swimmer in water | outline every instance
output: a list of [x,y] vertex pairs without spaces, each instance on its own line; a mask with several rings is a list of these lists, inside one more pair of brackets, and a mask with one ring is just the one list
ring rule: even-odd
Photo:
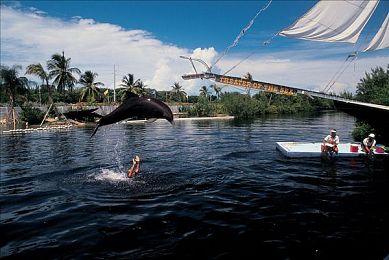
[[140,158],[137,154],[132,160],[132,165],[128,171],[127,175],[128,177],[132,177],[138,174],[140,170]]

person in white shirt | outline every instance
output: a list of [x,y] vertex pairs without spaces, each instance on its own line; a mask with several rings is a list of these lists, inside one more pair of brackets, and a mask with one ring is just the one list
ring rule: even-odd
[[361,146],[362,150],[366,153],[368,153],[372,152],[374,147],[375,147],[376,143],[375,136],[372,132],[367,138],[365,138],[361,144]]
[[334,151],[337,155],[338,152],[339,136],[337,136],[337,134],[336,129],[331,129],[330,134],[324,138],[323,143],[321,146],[321,151],[324,152]]

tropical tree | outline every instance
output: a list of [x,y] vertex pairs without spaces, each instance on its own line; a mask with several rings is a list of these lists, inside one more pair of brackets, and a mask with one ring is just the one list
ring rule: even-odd
[[58,54],[53,54],[50,60],[47,62],[49,71],[49,77],[54,79],[53,84],[57,86],[57,90],[63,94],[67,87],[69,91],[72,92],[74,86],[77,81],[73,74],[81,74],[81,72],[78,68],[70,67],[71,58],[65,58],[63,51],[62,55]]
[[222,88],[219,86],[215,84],[214,84],[210,86],[215,92],[215,93],[217,97],[217,99],[220,99],[220,96]]
[[134,90],[139,83],[141,79],[136,79],[138,80],[134,81],[134,75],[129,73],[129,74],[123,77],[122,81],[123,82],[119,85],[123,87],[119,92],[119,95],[121,95],[121,100],[123,101],[127,99],[130,95],[131,93],[135,93],[135,90]]
[[50,88],[49,81],[50,77],[49,76],[49,72],[46,71],[40,63],[36,64],[32,64],[27,66],[26,70],[26,74],[35,75],[39,77],[42,81],[42,86],[46,86],[48,90],[49,103],[52,103],[51,86]]
[[14,66],[10,68],[6,66],[1,66],[0,73],[0,78],[1,86],[4,90],[6,94],[9,98],[9,104],[13,107],[14,107],[16,103],[16,99],[19,98],[26,99],[22,96],[28,91],[28,79],[25,77],[19,77],[19,73],[18,71],[22,69],[22,67],[18,65],[14,65]]
[[97,78],[98,74],[91,71],[85,71],[85,73],[81,75],[79,82],[82,86],[83,84],[83,89],[81,90],[81,94],[80,101],[85,99],[83,98],[87,98],[88,101],[92,102],[96,101],[96,97],[100,97],[101,95],[100,90],[98,86],[102,86],[105,85],[101,82],[95,82],[96,78]]
[[171,86],[172,88],[172,90],[170,92],[170,97],[173,98],[178,101],[182,102],[185,98],[187,95],[183,88],[179,83],[180,82],[176,82]]
[[145,96],[149,94],[147,88],[146,90],[147,85],[146,85],[140,80],[138,80],[136,85],[134,85],[133,90],[134,93],[141,96]]
[[200,89],[200,96],[207,97],[209,96],[209,92],[207,87],[206,86],[202,86]]
[[8,119],[10,122],[12,119],[14,126],[14,130],[16,127],[16,114],[14,108],[16,104],[16,99],[21,98],[25,99],[24,94],[28,91],[27,86],[28,88],[28,79],[25,77],[19,77],[19,72],[17,72],[23,68],[17,65],[10,68],[5,66],[0,66],[0,79],[1,87],[9,98],[10,112]]
[[366,73],[364,78],[359,81],[361,82],[357,84],[356,98],[361,101],[389,106],[389,64],[385,70],[381,67],[379,67],[372,69],[371,73]]

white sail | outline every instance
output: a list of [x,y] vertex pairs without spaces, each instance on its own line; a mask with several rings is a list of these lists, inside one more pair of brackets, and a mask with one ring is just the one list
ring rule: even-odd
[[388,13],[382,25],[377,33],[368,46],[364,51],[369,51],[387,48],[389,48],[389,13]]
[[334,42],[343,42],[356,43],[361,32],[377,7],[379,0],[375,1],[322,1],[319,2],[309,11],[292,25],[279,33],[279,35],[315,41]]

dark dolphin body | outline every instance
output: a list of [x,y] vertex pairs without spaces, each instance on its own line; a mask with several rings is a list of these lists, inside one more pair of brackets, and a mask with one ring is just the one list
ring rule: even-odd
[[156,99],[148,97],[140,97],[134,94],[132,94],[129,98],[122,103],[122,104],[109,114],[101,118],[98,123],[91,136],[92,137],[96,133],[97,129],[101,126],[112,124],[123,120],[128,118],[132,118],[136,117],[140,119],[141,118],[149,119],[154,118],[164,118],[173,124],[173,114],[170,108],[164,103]]

